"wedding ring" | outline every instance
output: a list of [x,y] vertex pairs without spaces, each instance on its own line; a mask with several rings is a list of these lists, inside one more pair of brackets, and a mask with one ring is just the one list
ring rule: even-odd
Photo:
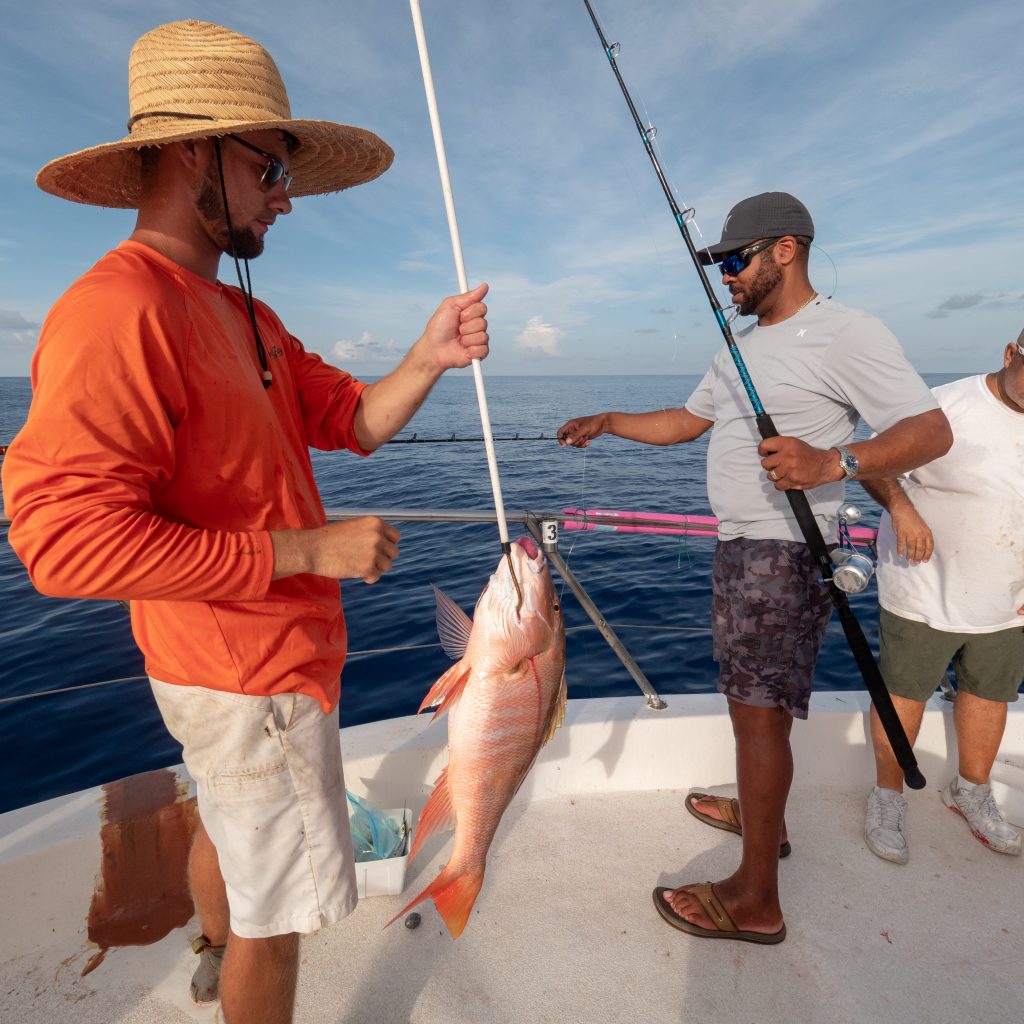
[[777,481],[778,477],[774,469],[769,471],[768,475],[771,480]]

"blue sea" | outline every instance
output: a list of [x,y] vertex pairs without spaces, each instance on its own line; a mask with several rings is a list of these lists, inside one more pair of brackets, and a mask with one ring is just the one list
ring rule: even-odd
[[[125,775],[180,762],[180,748],[165,732],[148,688],[125,610],[116,602],[48,599],[35,592],[0,526],[0,747],[0,812],[104,783]],[[706,438],[677,448],[654,448],[603,437],[586,450],[561,449],[553,438],[556,428],[569,417],[610,409],[641,411],[684,402],[699,376],[534,376],[485,377],[493,435],[522,439],[495,442],[505,509],[552,513],[570,507],[710,514],[705,485]],[[469,612],[501,554],[495,524],[395,523],[402,535],[396,567],[373,587],[355,581],[342,586],[352,652],[342,675],[342,726],[415,713],[425,692],[450,663],[437,644],[431,583],[435,583]],[[660,694],[714,692],[716,676],[709,633],[711,539],[563,531],[559,551]],[[316,474],[326,508],[494,510],[483,442],[390,444],[366,460],[347,453],[313,453]],[[562,596],[567,628],[567,673],[571,698],[638,695],[639,689],[566,587]],[[400,438],[479,438],[481,429],[472,374],[447,374]],[[816,687],[825,690],[861,689],[863,685],[837,620],[833,617],[817,668]],[[0,445],[8,444],[25,421],[31,396],[28,378],[0,378]],[[876,597],[873,585],[851,602],[873,646],[876,639]],[[847,496],[864,510],[866,526],[877,523],[877,506],[854,484]],[[926,376],[932,386],[961,375]],[[522,530],[509,524],[512,539]]]

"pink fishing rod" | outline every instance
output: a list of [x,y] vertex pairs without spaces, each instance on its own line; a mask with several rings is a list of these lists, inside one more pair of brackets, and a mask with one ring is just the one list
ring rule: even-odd
[[[719,521],[715,516],[701,515],[686,515],[663,513],[603,509],[589,509],[563,508],[563,514],[568,517],[563,524],[564,530],[606,531],[617,532],[716,537]],[[877,529],[865,527],[853,527],[848,530],[854,546],[867,547],[874,543],[877,537]]]

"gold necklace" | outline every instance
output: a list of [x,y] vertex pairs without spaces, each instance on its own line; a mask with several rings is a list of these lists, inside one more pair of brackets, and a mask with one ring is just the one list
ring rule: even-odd
[[818,293],[815,291],[804,303],[797,308],[791,316],[794,316],[805,308],[817,297]]

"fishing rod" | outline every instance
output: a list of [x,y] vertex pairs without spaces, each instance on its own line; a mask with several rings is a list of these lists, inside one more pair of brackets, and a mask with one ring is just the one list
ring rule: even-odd
[[[865,636],[844,592],[833,582],[833,567],[826,544],[812,512],[805,492],[789,490],[784,491],[806,543],[820,570],[832,602],[838,613],[844,633],[891,747],[910,788],[922,789],[926,783]],[[620,50],[619,43],[609,45],[589,0],[583,0],[671,209],[754,412],[756,425],[764,440],[780,436],[769,414],[765,411],[735,340],[723,309],[714,291],[689,232],[688,223],[694,212],[691,208],[680,210],[653,147],[656,130],[643,124],[617,65],[616,58]]]
[[[420,437],[415,432],[410,438],[394,438],[384,443],[389,444],[412,444],[435,443],[466,443],[473,442],[477,443],[486,440],[482,437],[457,437],[454,433],[447,437]],[[499,436],[490,438],[493,442],[538,441],[547,441],[558,440],[557,435],[545,435],[543,432],[536,436],[522,436],[518,432],[513,436]]]
[[[418,0],[409,0],[435,148],[459,285],[462,293],[468,292],[468,281],[464,263],[451,185],[423,23]],[[501,549],[505,556],[518,597],[517,611],[522,605],[522,592],[514,569],[495,452],[480,359],[472,358],[472,366],[498,526]]]

